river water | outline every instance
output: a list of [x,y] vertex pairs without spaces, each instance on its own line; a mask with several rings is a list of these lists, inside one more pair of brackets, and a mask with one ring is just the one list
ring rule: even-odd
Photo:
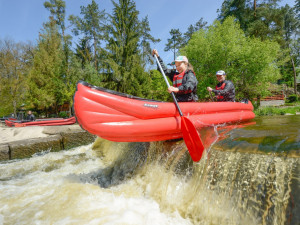
[[275,117],[256,118],[253,123],[246,126],[235,126],[227,128],[212,128],[201,131],[202,139],[206,139],[207,152],[201,161],[197,163],[191,161],[183,141],[143,143],[115,143],[98,138],[93,144],[76,148],[67,151],[39,154],[28,159],[0,162],[0,224],[89,224],[122,225],[206,224],[241,224],[245,225],[249,224],[300,224],[300,180],[300,116],[281,116]]

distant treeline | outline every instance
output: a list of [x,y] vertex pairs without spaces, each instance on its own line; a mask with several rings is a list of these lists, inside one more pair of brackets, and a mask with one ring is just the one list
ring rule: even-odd
[[[66,19],[66,2],[62,0],[44,1],[45,8],[49,10],[49,20],[43,24],[37,42],[17,43],[13,40],[8,39],[0,40],[0,116],[17,111],[20,107],[44,114],[54,110],[57,114],[59,106],[65,103],[72,105],[72,99],[78,80],[83,80],[94,85],[137,96],[159,100],[170,100],[164,81],[157,69],[149,70],[154,63],[151,54],[151,45],[161,40],[152,36],[148,18],[140,18],[134,0],[124,0],[112,1],[114,7],[110,15],[93,0],[88,6],[81,6],[80,15],[72,15]],[[172,29],[164,50],[173,52],[175,56],[182,53],[187,56],[193,66],[199,82],[198,92],[201,102],[208,99],[207,87],[216,85],[215,72],[221,69],[226,71],[229,79],[235,83],[238,98],[246,98],[251,99],[269,94],[269,84],[280,81],[296,89],[296,77],[300,62],[300,0],[296,0],[293,8],[288,5],[279,7],[278,0],[224,0],[219,12],[218,18],[209,26],[201,17],[196,24],[189,26],[185,33],[176,28]],[[71,26],[66,26],[67,19]]]

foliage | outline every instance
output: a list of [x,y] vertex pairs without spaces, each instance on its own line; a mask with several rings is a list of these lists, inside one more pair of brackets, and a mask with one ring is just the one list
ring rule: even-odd
[[58,116],[60,117],[58,118],[68,118],[69,116],[68,112],[64,111],[60,111],[62,112],[59,112]]
[[294,9],[287,5],[279,7],[278,4],[279,0],[224,0],[218,19],[222,22],[229,16],[234,16],[240,24],[246,35],[250,37],[253,36],[260,38],[262,40],[270,40],[275,41],[281,46],[281,54],[280,59],[282,63],[280,66],[283,81],[290,86],[294,85],[295,77],[295,68],[299,66],[300,51],[299,30],[299,0],[296,1]]
[[237,96],[239,98],[246,98],[251,99],[259,94],[263,96],[267,94],[268,83],[275,81],[279,78],[279,71],[276,65],[276,60],[279,53],[279,47],[277,43],[269,41],[262,41],[256,38],[246,37],[240,28],[238,23],[234,22],[234,18],[228,17],[222,24],[216,20],[213,25],[206,30],[201,30],[195,33],[186,47],[181,50],[186,55],[193,66],[199,82],[198,87],[198,93],[202,99],[208,97],[208,93],[205,87],[210,86],[214,87],[217,82],[215,76],[216,71],[221,70],[225,70],[228,75],[227,79],[231,80],[235,85]]
[[61,38],[58,32],[57,25],[53,21],[45,25],[44,32],[40,34],[37,48],[34,54],[34,64],[27,81],[28,81],[29,90],[28,97],[29,102],[34,108],[46,110],[52,107],[56,108],[59,104],[63,104],[66,99],[65,93],[66,93],[65,85],[64,81],[63,64],[64,57]]
[[161,42],[160,41],[160,39],[157,39],[153,37],[150,33],[151,30],[149,24],[148,16],[141,20],[141,30],[140,47],[141,47],[143,60],[146,62],[152,62],[151,52],[152,50],[150,46],[151,41],[153,43]]
[[295,115],[298,112],[300,112],[300,106],[296,106],[294,107],[261,107],[255,110],[254,111],[255,115],[258,116],[265,116],[282,115],[291,114]]
[[[140,44],[141,38],[145,36],[141,29],[145,27],[145,19],[142,24],[138,18],[139,13],[136,9],[135,1],[129,0],[119,0],[118,4],[113,0],[114,9],[110,19],[110,24],[108,27],[109,34],[108,41],[106,48],[106,52],[107,58],[105,62],[107,66],[106,74],[103,79],[104,85],[107,88],[126,93],[142,97],[146,97],[149,95],[150,81],[150,76],[145,70],[145,64],[143,60],[143,55],[140,49]],[[148,34],[146,39],[150,40],[152,39]]]
[[207,23],[207,22],[202,19],[204,18],[200,18],[198,22],[197,21],[195,25],[190,25],[187,30],[184,34],[184,37],[183,46],[186,45],[191,38],[193,34],[199,30],[204,29],[206,29]]
[[167,86],[161,73],[157,70],[152,70],[150,71],[151,81],[151,96],[150,94],[151,99],[163,101],[170,101],[171,99],[170,95],[167,91]]
[[287,97],[289,98],[287,99],[288,101],[288,103],[290,103],[298,101],[298,96],[299,95],[293,94]]
[[176,53],[183,45],[184,43],[184,38],[182,37],[182,33],[178,30],[180,29],[173,29],[169,32],[171,36],[172,37],[167,39],[167,43],[165,48],[164,51],[168,51],[170,50],[172,51],[174,56],[174,59],[175,61]]
[[16,116],[17,109],[23,104],[25,99],[25,95],[27,91],[26,81],[29,69],[30,69],[32,56],[30,53],[32,46],[29,44],[16,43],[11,40],[7,39],[3,41],[0,40],[0,103],[1,107],[0,110],[0,114],[7,114],[13,112]]
[[[93,0],[90,5],[89,3],[86,7],[81,5],[81,12],[82,18],[77,16],[71,15],[69,18],[69,20],[73,26],[73,32],[75,36],[80,35],[84,37],[81,40],[85,42],[85,46],[87,46],[93,51],[93,55],[90,55],[91,51],[85,52],[87,51],[81,51],[82,58],[87,59],[94,62],[95,69],[98,71],[101,63],[98,59],[102,50],[101,46],[101,42],[104,41],[105,37],[106,27],[105,23],[106,19],[105,10],[100,11],[97,3]],[[79,50],[76,51],[79,52]],[[84,54],[87,53],[87,55]]]

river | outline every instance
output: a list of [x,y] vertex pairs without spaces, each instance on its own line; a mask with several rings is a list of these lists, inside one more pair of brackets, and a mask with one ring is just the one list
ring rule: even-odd
[[93,144],[64,151],[38,154],[28,159],[0,162],[0,224],[73,224],[136,225],[192,224],[223,225],[293,224],[300,225],[300,180],[300,116],[279,116],[277,117],[260,117],[253,120],[255,122],[244,126],[233,126],[234,129],[213,128],[201,131],[201,137],[206,140],[207,152],[200,162],[196,163],[191,161],[183,141],[142,143],[121,143],[111,142],[98,138]]

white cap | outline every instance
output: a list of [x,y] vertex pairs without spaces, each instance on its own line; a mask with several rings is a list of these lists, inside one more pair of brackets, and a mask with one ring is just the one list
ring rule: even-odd
[[175,63],[176,62],[184,62],[188,63],[188,60],[186,56],[179,56],[175,59],[176,60],[171,63],[173,66]]
[[222,70],[218,70],[220,71],[217,71],[216,75],[226,75],[225,71]]

